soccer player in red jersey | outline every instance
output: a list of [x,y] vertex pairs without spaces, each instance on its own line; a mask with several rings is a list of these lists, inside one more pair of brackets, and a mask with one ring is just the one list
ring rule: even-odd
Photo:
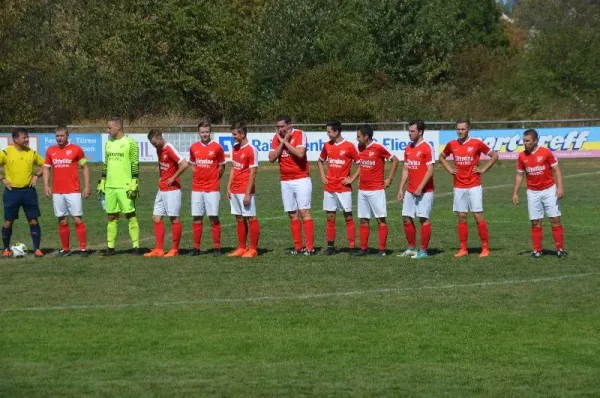
[[538,133],[533,128],[524,132],[523,139],[525,151],[520,153],[517,162],[517,171],[513,194],[513,202],[516,206],[519,202],[518,190],[522,183],[524,174],[526,176],[528,207],[528,211],[531,222],[531,236],[533,244],[533,251],[530,255],[534,258],[539,258],[542,253],[542,241],[543,237],[542,222],[544,214],[548,216],[551,224],[553,237],[558,257],[564,257],[568,254],[564,249],[564,233],[561,221],[560,200],[564,195],[562,176],[558,161],[552,152],[544,147],[538,146]]
[[[488,237],[488,227],[483,215],[483,199],[481,181],[481,177],[498,159],[498,153],[490,149],[483,141],[468,137],[471,125],[469,119],[459,119],[456,124],[457,139],[450,141],[445,147],[439,158],[442,165],[454,178],[454,195],[453,210],[458,214],[458,223],[457,228],[460,244],[460,248],[455,257],[468,256],[467,244],[468,236],[467,214],[470,210],[473,214],[477,225],[482,247],[479,257],[486,257],[490,255]],[[481,154],[489,155],[490,159],[484,166],[480,167],[479,163]],[[449,155],[453,155],[454,167],[452,167],[446,159]]]
[[201,238],[203,229],[203,220],[205,213],[210,219],[213,244],[213,255],[217,256],[221,255],[220,245],[221,235],[221,225],[219,217],[220,189],[220,181],[224,171],[225,160],[223,147],[211,139],[211,124],[205,121],[198,125],[200,141],[193,144],[190,148],[190,162],[193,167],[192,194],[191,200],[193,223],[193,237],[194,247],[189,255],[198,255],[200,251]]
[[[181,187],[179,176],[185,171],[188,166],[188,162],[180,155],[175,147],[164,139],[162,133],[158,130],[153,129],[148,134],[148,139],[156,149],[159,163],[159,188],[155,200],[152,219],[154,226],[154,231],[156,242],[156,247],[148,253],[144,254],[144,257],[174,257],[179,255],[179,246],[182,234],[182,227],[180,219],[181,197]],[[172,249],[165,253],[164,248],[165,227],[162,220],[164,216],[170,217],[172,225]]]
[[[373,130],[371,126],[366,124],[359,127],[357,133],[358,149],[360,160],[359,168],[352,176],[345,180],[344,184],[349,185],[359,177],[358,206],[358,216],[360,220],[360,241],[361,249],[352,254],[356,256],[363,256],[368,254],[368,243],[370,232],[369,219],[375,217],[378,223],[379,251],[379,256],[386,256],[386,245],[388,233],[388,227],[386,222],[387,208],[385,189],[391,185],[398,166],[398,158],[390,153],[385,147],[373,141]],[[384,178],[385,160],[393,161],[388,178]]]
[[[255,195],[255,182],[258,165],[258,152],[247,140],[247,128],[244,123],[238,122],[232,126],[232,135],[236,143],[232,150],[232,165],[227,186],[227,193],[231,207],[231,214],[235,215],[237,223],[238,247],[234,252],[228,254],[229,257],[237,257],[252,258],[258,256],[258,244],[260,233],[260,228],[256,213]],[[248,231],[250,236],[250,247],[247,249],[247,241]]]
[[[428,142],[424,140],[425,124],[422,120],[409,121],[409,136],[411,143],[406,147],[404,155],[404,164],[397,199],[403,202],[402,214],[405,234],[409,247],[400,255],[401,257],[424,258],[428,257],[427,251],[432,231],[430,216],[434,193],[434,183],[433,179],[434,169],[433,149]],[[421,224],[420,232],[421,246],[418,252],[416,246],[416,230],[414,220],[418,217]],[[404,190],[405,184],[409,183],[405,194]]]
[[[83,217],[82,195],[86,200],[90,195],[90,173],[86,158],[82,148],[69,142],[69,132],[66,126],[58,126],[55,131],[55,136],[57,144],[47,149],[43,172],[45,196],[52,198],[55,215],[58,219],[58,230],[62,248],[57,255],[62,258],[72,254],[69,243],[70,237],[70,229],[68,223],[68,216],[72,217],[75,223],[75,231],[79,241],[80,254],[86,258],[89,254],[86,241],[86,227]],[[79,168],[83,169],[84,184],[83,195],[80,190]],[[52,171],[52,189],[49,185],[50,171]]]
[[[282,198],[285,213],[289,213],[291,231],[295,247],[288,254],[295,255],[299,254],[310,255],[315,255],[314,244],[314,221],[310,214],[312,191],[312,184],[309,174],[309,165],[306,154],[307,146],[307,137],[303,131],[292,127],[290,115],[277,115],[277,132],[273,138],[268,160],[272,163],[279,160]],[[306,242],[305,250],[303,250],[303,243],[302,232],[303,228]]]
[[[352,213],[352,189],[350,185],[345,185],[344,181],[350,176],[352,162],[359,164],[360,160],[356,147],[341,136],[342,126],[339,121],[333,121],[326,124],[327,134],[330,140],[324,145],[319,158],[318,167],[320,175],[324,185],[324,198],[323,207],[327,214],[326,230],[327,248],[322,254],[331,255],[337,253],[334,246],[336,231],[336,211],[339,210],[343,212],[346,224],[346,230],[350,249],[354,249],[356,235],[354,219]],[[327,162],[327,176],[324,167]]]

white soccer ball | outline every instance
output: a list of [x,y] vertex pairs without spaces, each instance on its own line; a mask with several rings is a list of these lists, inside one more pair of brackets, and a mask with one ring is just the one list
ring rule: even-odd
[[25,244],[21,243],[16,243],[11,246],[11,249],[13,258],[18,258],[25,257],[27,253],[27,247]]

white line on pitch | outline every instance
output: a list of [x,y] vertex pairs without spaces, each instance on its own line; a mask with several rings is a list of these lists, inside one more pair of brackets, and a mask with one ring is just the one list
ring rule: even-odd
[[462,284],[436,285],[416,287],[390,288],[340,292],[331,292],[282,296],[260,296],[241,298],[210,298],[195,300],[152,302],[109,304],[99,304],[52,306],[34,307],[4,308],[0,309],[0,313],[17,312],[42,312],[57,311],[136,308],[147,307],[160,307],[194,305],[222,304],[245,303],[277,301],[286,301],[320,299],[381,294],[389,294],[433,290],[447,290],[469,288],[504,286],[533,283],[553,282],[600,275],[600,273],[585,273],[528,279],[481,282],[468,284]]

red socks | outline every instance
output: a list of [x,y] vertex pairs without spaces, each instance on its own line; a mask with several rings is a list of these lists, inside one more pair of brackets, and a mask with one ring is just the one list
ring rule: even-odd
[[360,229],[359,227],[360,233],[360,238],[361,250],[367,250],[370,232],[370,226],[367,224],[360,224]]
[[290,220],[290,225],[292,236],[294,243],[295,250],[300,251],[302,248],[302,221],[299,219],[293,219],[295,220]]
[[388,235],[388,228],[387,224],[380,224],[378,229],[379,245],[379,250],[383,252],[386,248],[387,239]]
[[336,224],[334,220],[327,220],[326,223],[326,239],[328,243],[335,242],[336,230]]
[[244,249],[246,249],[246,244],[248,229],[247,231],[247,226],[245,220],[242,219],[237,221],[237,233],[239,245],[238,247]]
[[531,236],[533,244],[533,250],[536,251],[541,252],[542,248],[543,232],[543,230],[541,226],[532,226],[531,231]]
[[459,240],[460,242],[460,249],[465,250],[467,250],[467,243],[469,230],[468,229],[468,224],[465,222],[459,222],[457,226]]
[[70,229],[68,224],[59,224],[58,229],[61,243],[62,247],[62,250],[69,250]]
[[250,249],[257,250],[260,233],[260,228],[259,223],[257,219],[254,219],[249,221],[250,243]]
[[182,225],[180,221],[176,221],[172,223],[172,238],[173,244],[172,249],[177,250],[179,250],[179,247],[182,234]]
[[220,249],[221,237],[221,226],[220,222],[216,223],[211,223],[211,229],[214,249]]
[[193,238],[194,249],[199,250],[200,250],[202,231],[203,233],[203,226],[202,222],[193,222],[192,224]]
[[479,235],[482,243],[482,249],[488,248],[489,244],[488,241],[489,237],[487,224],[485,220],[484,220],[477,224],[478,230]]
[[303,222],[305,238],[306,240],[306,248],[309,252],[314,250],[314,220],[312,219],[305,219]]
[[164,249],[164,245],[165,229],[163,221],[162,220],[158,222],[154,222],[154,231],[156,243],[156,248],[162,250]]
[[561,225],[554,225],[556,226],[552,226],[552,233],[555,244],[556,250],[560,250],[564,249],[564,233],[563,226]]
[[79,241],[79,245],[81,250],[86,250],[87,248],[87,232],[85,223],[81,222],[83,223],[77,224],[75,224],[75,230]]
[[346,231],[348,239],[349,248],[352,249],[355,247],[356,235],[356,233],[354,219],[348,219],[350,220],[346,220]]
[[416,232],[415,225],[411,222],[407,223],[404,223],[404,228],[405,234],[407,241],[408,247],[412,248],[416,248]]
[[[422,224],[420,229],[421,245],[421,249],[423,250],[427,250],[431,236],[432,231],[432,227],[430,223],[426,223],[428,224]],[[414,225],[413,228],[414,230]]]

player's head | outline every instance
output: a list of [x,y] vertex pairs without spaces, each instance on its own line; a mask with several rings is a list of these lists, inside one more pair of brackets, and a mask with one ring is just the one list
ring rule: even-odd
[[357,140],[359,144],[359,146],[364,147],[368,145],[373,139],[373,131],[372,127],[368,124],[365,124],[360,126],[357,130]]
[[67,127],[62,125],[59,125],[55,130],[55,137],[57,144],[59,147],[63,147],[67,145],[68,143],[69,131]]
[[15,128],[13,128],[11,132],[12,134],[12,139],[15,145],[16,146],[20,148],[27,147],[29,147],[29,134],[28,132],[25,128],[19,127]]
[[527,129],[523,134],[523,144],[525,148],[526,151],[531,152],[535,150],[537,146],[538,142],[539,136],[536,130],[534,129]]
[[413,120],[409,122],[409,139],[414,143],[416,143],[423,137],[425,129],[425,125],[424,121],[420,120],[416,119],[418,120]]
[[462,141],[468,138],[469,133],[471,126],[470,120],[466,118],[459,118],[456,123],[456,130],[458,139]]
[[336,141],[341,135],[342,130],[342,126],[340,122],[338,121],[331,121],[326,123],[326,129],[328,136],[331,141]]
[[151,129],[148,134],[147,137],[150,142],[155,148],[159,149],[163,148],[165,142],[161,131],[156,129]]
[[207,144],[211,139],[211,123],[206,120],[202,120],[198,125],[198,133],[202,143]]
[[107,133],[113,138],[118,138],[123,135],[123,122],[121,118],[119,117],[111,117],[107,122]]
[[237,122],[231,126],[231,130],[233,138],[234,138],[235,142],[239,144],[246,140],[247,134],[247,127],[245,123],[243,122]]
[[277,132],[282,136],[284,136],[290,131],[292,126],[291,127],[292,120],[290,116],[286,114],[279,114],[276,119]]

